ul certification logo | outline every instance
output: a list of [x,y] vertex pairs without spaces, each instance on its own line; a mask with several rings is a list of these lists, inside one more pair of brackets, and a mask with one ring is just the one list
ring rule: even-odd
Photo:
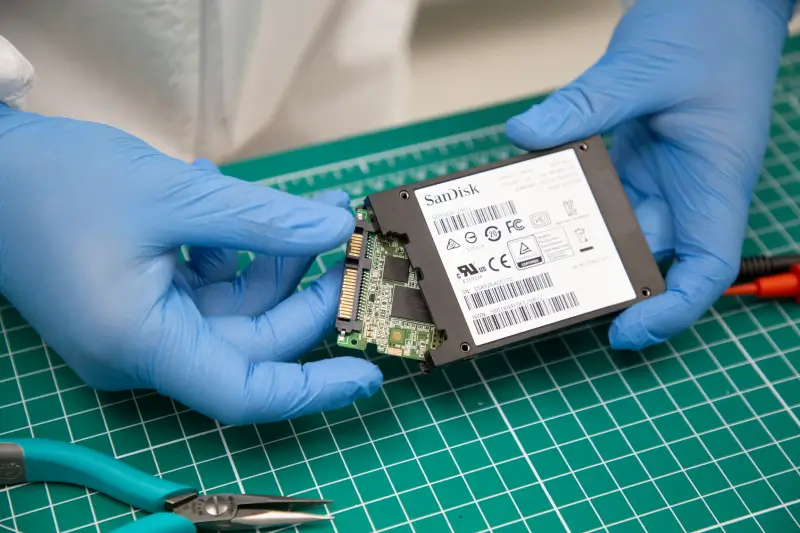
[[473,262],[468,264],[457,266],[458,273],[456,276],[457,279],[461,279],[466,278],[471,276],[475,276],[482,272],[487,271],[485,266],[476,267]]

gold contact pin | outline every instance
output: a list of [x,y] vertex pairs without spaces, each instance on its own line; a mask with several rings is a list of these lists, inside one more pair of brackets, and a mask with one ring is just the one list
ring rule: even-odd
[[363,243],[363,235],[358,233],[353,233],[349,242],[347,255],[352,258],[356,258],[360,257],[362,249]]
[[341,318],[349,320],[352,319],[352,310],[354,306],[357,283],[357,270],[351,268],[347,268],[344,273],[339,307],[338,316]]

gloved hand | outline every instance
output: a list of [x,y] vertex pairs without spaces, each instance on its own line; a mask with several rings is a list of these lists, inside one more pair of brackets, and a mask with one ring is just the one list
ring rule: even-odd
[[666,274],[667,292],[632,307],[615,318],[610,331],[611,346],[618,349],[639,349],[665,340],[687,329],[707,310],[736,277],[744,238],[749,206],[768,142],[772,97],[793,0],[639,0],[621,19],[604,56],[582,76],[507,123],[507,134],[512,142],[527,150],[543,149],[614,129],[611,155],[652,251],[659,260],[675,255],[677,261]]
[[[89,386],[105,390],[151,388],[224,423],[238,424],[273,421],[343,406],[375,392],[383,378],[378,368],[363,359],[345,357],[298,365],[295,360],[316,345],[331,328],[337,305],[341,270],[333,269],[300,293],[294,290],[316,255],[340,245],[350,236],[354,223],[345,193],[326,193],[311,201],[221,175],[211,163],[200,161],[192,165],[170,158],[134,137],[108,126],[60,118],[46,118],[0,105],[0,291]],[[248,271],[236,279],[235,255],[229,250],[248,250],[259,254]],[[177,265],[179,246],[191,245],[191,262]]]

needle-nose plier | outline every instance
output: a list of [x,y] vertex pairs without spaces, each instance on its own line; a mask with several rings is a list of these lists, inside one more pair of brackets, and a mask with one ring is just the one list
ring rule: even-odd
[[91,449],[65,442],[36,438],[0,441],[0,486],[34,482],[54,482],[81,485],[148,512],[153,513],[116,529],[113,533],[196,533],[200,530],[225,531],[244,531],[330,520],[330,516],[306,513],[296,510],[306,506],[332,503],[324,500],[256,495],[224,494],[200,495],[197,490],[146,474],[118,460]]

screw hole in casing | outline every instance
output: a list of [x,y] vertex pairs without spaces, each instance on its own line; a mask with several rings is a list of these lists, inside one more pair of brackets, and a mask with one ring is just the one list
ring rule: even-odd
[[466,353],[470,351],[471,347],[468,343],[464,342],[462,342],[460,346],[460,348],[462,352]]
[[399,195],[402,200],[407,200],[409,197],[409,192],[404,190],[400,192]]
[[583,143],[582,142],[579,146],[580,150],[584,151],[588,151],[589,148],[587,144]]
[[645,287],[641,289],[641,294],[646,298],[650,296],[651,295],[651,291],[649,288]]

